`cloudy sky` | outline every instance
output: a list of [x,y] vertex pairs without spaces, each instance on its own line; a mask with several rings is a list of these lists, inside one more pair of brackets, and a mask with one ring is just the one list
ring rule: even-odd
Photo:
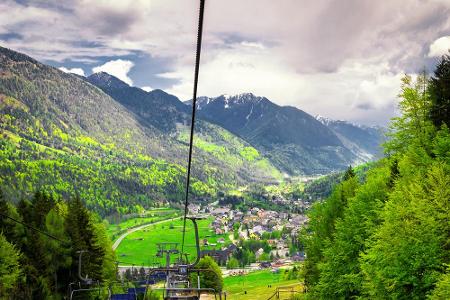
[[[424,69],[432,71],[439,57],[450,49],[450,0],[277,0],[206,0],[204,38],[198,94],[210,96],[248,92],[267,97],[277,104],[295,106],[309,113],[368,124],[385,124],[395,112],[401,76],[406,73],[414,74]],[[56,1],[34,0],[0,0],[0,45],[20,51],[63,70],[87,76],[94,72],[105,71],[116,76],[131,85],[149,90],[160,88],[185,100],[191,98],[198,9],[198,0],[119,0],[113,1],[91,0],[62,0]]]

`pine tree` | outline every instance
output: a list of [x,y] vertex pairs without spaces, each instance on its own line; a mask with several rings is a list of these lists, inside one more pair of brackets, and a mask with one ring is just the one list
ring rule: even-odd
[[444,55],[439,62],[434,73],[434,76],[431,78],[429,86],[429,92],[431,96],[431,103],[430,115],[431,119],[436,127],[438,128],[445,123],[450,128],[450,55]]
[[356,174],[355,173],[351,165],[347,168],[347,169],[345,173],[344,172],[343,180],[345,181],[351,178],[355,177]]
[[20,254],[18,250],[12,244],[8,242],[4,236],[0,232],[0,299],[7,299],[7,297],[15,286],[16,283],[21,275],[21,270],[19,262]]
[[369,249],[362,259],[362,269],[365,276],[364,286],[366,295],[371,298],[424,299],[434,287],[441,273],[445,272],[444,263],[448,263],[449,253],[447,246],[448,240],[450,210],[448,199],[450,199],[450,188],[448,184],[450,176],[440,164],[436,164],[428,173],[425,179],[419,174],[413,178],[404,178],[404,182],[398,183],[382,213],[383,224],[376,230],[372,240],[368,242]]
[[350,299],[361,295],[363,277],[360,270],[359,257],[364,251],[366,239],[370,237],[375,229],[381,223],[378,212],[383,206],[388,196],[389,168],[378,168],[369,172],[366,182],[358,189],[355,197],[349,199],[348,204],[344,209],[343,218],[336,221],[336,229],[333,242],[324,251],[324,258],[322,263],[319,267],[320,273],[320,278],[318,284],[313,290],[316,297],[322,299],[341,298]]
[[358,181],[356,177],[350,177],[349,179],[336,186],[331,195],[325,202],[319,202],[314,204],[308,216],[310,220],[308,227],[304,229],[301,235],[302,242],[305,246],[307,257],[304,264],[305,285],[309,289],[316,285],[319,280],[320,276],[319,264],[323,261],[324,257],[323,251],[333,242],[335,229],[335,222],[342,217],[344,209],[349,199],[355,196],[356,191],[358,187]]
[[[55,207],[47,214],[45,221],[45,227],[48,233],[63,241],[67,239],[67,243],[63,243],[52,239],[47,239],[46,244],[46,253],[47,259],[52,262],[49,265],[49,272],[52,276],[52,285],[55,292],[60,291],[64,293],[69,283],[64,273],[67,273],[68,269],[72,263],[71,250],[66,234],[64,224],[65,226],[65,220]],[[58,273],[63,273],[62,278],[59,278]]]
[[82,276],[88,275],[89,278],[96,280],[103,280],[103,263],[105,252],[101,245],[98,243],[94,228],[90,219],[89,213],[81,201],[79,197],[76,197],[69,202],[66,226],[66,230],[70,237],[73,245],[72,250],[72,276],[77,276],[78,272],[79,251],[87,251],[82,260]]
[[[0,233],[2,233],[9,242],[17,243],[18,236],[20,231],[20,225],[9,219],[0,215]],[[17,213],[14,206],[8,203],[4,198],[1,188],[0,191],[0,212],[5,215],[16,219],[20,219],[20,217]]]
[[429,119],[431,107],[431,103],[430,96],[428,92],[428,78],[425,72],[418,76],[417,81],[413,81],[411,77],[407,75],[402,79],[402,89],[400,95],[399,108],[403,115],[393,118],[390,127],[390,132],[388,132],[389,141],[384,144],[385,152],[390,155],[400,155],[405,153],[410,145],[414,143],[419,147],[423,147],[424,151],[429,151],[429,143],[434,133],[434,127]]

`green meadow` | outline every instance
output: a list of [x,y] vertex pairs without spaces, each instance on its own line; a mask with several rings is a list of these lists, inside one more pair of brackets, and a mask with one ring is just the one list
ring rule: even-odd
[[[277,287],[293,286],[296,291],[302,290],[298,279],[290,280],[285,280],[283,270],[277,273],[274,273],[270,270],[263,270],[250,273],[246,275],[238,276],[230,276],[224,278],[224,290],[227,294],[227,299],[245,300],[258,299],[267,299],[272,295],[273,295]],[[289,299],[290,293],[280,293],[281,299]]]
[[[178,250],[181,250],[183,219],[150,225],[145,228],[129,234],[122,242],[116,250],[116,254],[121,265],[151,266],[157,263],[161,263],[165,260],[156,257],[157,249],[157,243],[179,243]],[[211,249],[220,249],[222,246],[230,243],[229,239],[227,235],[216,235],[210,227],[213,218],[198,221],[199,229],[200,244],[202,250]],[[195,235],[193,225],[191,221],[187,220],[186,226],[185,247],[185,252],[189,253],[189,259],[192,260],[196,258],[195,243]],[[225,238],[225,244],[216,243],[219,238]],[[203,239],[206,239],[210,245],[203,246]],[[177,255],[173,255],[174,260]]]
[[173,218],[181,215],[181,211],[176,210],[169,208],[160,208],[154,209],[146,212],[145,216],[141,217],[131,218],[127,220],[121,222],[117,224],[109,224],[107,227],[107,232],[109,237],[114,241],[120,234],[125,232],[127,229],[135,227],[146,224],[158,222],[167,219]]

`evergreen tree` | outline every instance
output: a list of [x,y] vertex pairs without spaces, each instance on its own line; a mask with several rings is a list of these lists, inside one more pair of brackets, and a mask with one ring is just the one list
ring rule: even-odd
[[323,250],[333,242],[335,229],[335,222],[342,217],[343,211],[349,199],[355,195],[358,185],[357,177],[351,177],[349,179],[336,186],[331,195],[325,202],[318,202],[314,204],[308,216],[310,220],[308,227],[304,229],[301,235],[302,239],[302,243],[305,247],[307,258],[304,264],[304,270],[305,284],[308,289],[313,287],[318,281],[320,277],[319,265],[322,261],[324,257]]
[[0,233],[0,299],[7,299],[10,294],[16,283],[19,279],[21,275],[21,270],[19,262],[20,255],[18,250],[10,243],[6,239],[3,234]]
[[427,91],[428,87],[428,79],[426,74],[422,73],[418,77],[415,83],[410,76],[406,75],[402,80],[402,87],[400,95],[399,108],[403,115],[393,118],[390,126],[391,130],[388,132],[389,140],[384,146],[386,153],[390,155],[401,155],[405,153],[413,141],[417,146],[423,148],[425,152],[431,150],[428,146],[434,132],[434,127],[429,119],[431,107],[430,95]]
[[82,268],[81,272],[83,277],[87,275],[90,279],[99,280],[103,280],[103,262],[105,254],[105,250],[98,242],[92,222],[91,222],[89,213],[82,203],[79,197],[75,197],[73,200],[69,201],[66,225],[66,230],[70,237],[73,245],[72,250],[72,262],[71,273],[74,277],[78,272],[78,264],[80,255],[79,251],[87,251],[82,256]]
[[333,235],[334,239],[323,252],[324,258],[321,264],[319,264],[320,276],[319,282],[311,291],[312,298],[329,299],[335,298],[350,299],[361,295],[363,277],[360,270],[359,257],[363,253],[366,239],[370,237],[375,229],[381,221],[379,217],[378,212],[383,206],[388,196],[389,168],[378,168],[368,173],[367,180],[358,190],[355,197],[349,199],[342,218],[336,221],[335,232]]
[[446,273],[445,273],[440,276],[439,280],[436,285],[436,287],[433,291],[430,296],[430,300],[435,300],[450,299],[450,268],[448,268]]
[[355,177],[356,174],[355,173],[351,165],[347,168],[347,169],[345,173],[344,174],[343,179],[344,181],[349,179]]
[[[18,244],[19,236],[23,233],[23,229],[21,225],[5,217],[0,217],[0,233],[2,233],[8,241],[13,243]],[[17,211],[16,207],[10,203],[5,200],[2,192],[0,188],[0,212],[5,215],[13,218],[19,221],[21,218]]]
[[[49,272],[51,275],[54,292],[65,292],[69,283],[69,278],[67,274],[72,263],[71,250],[69,242],[65,243],[62,243],[53,239],[47,239],[46,244],[46,253],[47,259],[52,262],[49,265]],[[61,208],[64,204],[60,204],[51,210],[46,216],[45,225],[47,232],[63,241],[67,240],[64,224],[65,226],[65,220],[63,214],[62,216]]]
[[45,220],[46,216],[53,207],[54,207],[55,203],[54,199],[50,196],[45,193],[41,192],[37,191],[31,201],[33,219],[28,221],[32,221],[36,227],[40,228],[44,228],[45,226]]
[[429,92],[431,96],[431,106],[430,115],[431,119],[436,127],[438,128],[445,123],[450,128],[450,55],[444,55],[439,62],[434,73],[434,75],[430,80],[429,88]]
[[[18,239],[18,246],[22,253],[20,262],[24,269],[25,279],[16,290],[16,298],[23,298],[44,299],[48,296],[50,292],[48,276],[50,275],[49,270],[49,266],[51,262],[46,254],[47,253],[46,244],[46,238],[39,233],[25,226],[21,235]],[[34,227],[40,227],[35,222],[39,222],[41,210],[34,211],[34,207],[31,202],[21,199],[18,204],[18,211],[23,222]],[[43,194],[38,193],[33,200],[35,204],[41,201],[45,202]]]
[[450,217],[449,203],[450,195],[450,188],[448,184],[450,180],[450,174],[439,165],[435,165],[429,172],[425,180],[419,175],[412,179],[408,178],[401,184],[397,184],[381,215],[384,221],[374,234],[373,239],[368,241],[369,248],[362,259],[362,269],[365,276],[364,288],[367,296],[373,298],[423,299],[430,293],[438,279],[440,274],[445,271],[444,264],[448,262],[449,254],[448,247],[450,227],[448,221]]

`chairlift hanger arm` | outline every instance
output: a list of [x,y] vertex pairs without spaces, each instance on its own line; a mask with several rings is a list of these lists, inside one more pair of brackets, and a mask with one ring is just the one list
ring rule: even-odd
[[182,244],[181,253],[185,252],[184,251],[184,247],[186,226],[186,222],[188,211],[189,190],[190,182],[192,159],[193,145],[193,141],[195,125],[195,118],[196,108],[197,92],[199,71],[202,40],[204,11],[205,0],[200,0],[199,15],[197,38],[196,58],[194,76],[194,81],[192,107],[192,112],[190,134],[189,153],[188,158],[187,175],[186,180],[185,201],[184,214],[183,227]]

